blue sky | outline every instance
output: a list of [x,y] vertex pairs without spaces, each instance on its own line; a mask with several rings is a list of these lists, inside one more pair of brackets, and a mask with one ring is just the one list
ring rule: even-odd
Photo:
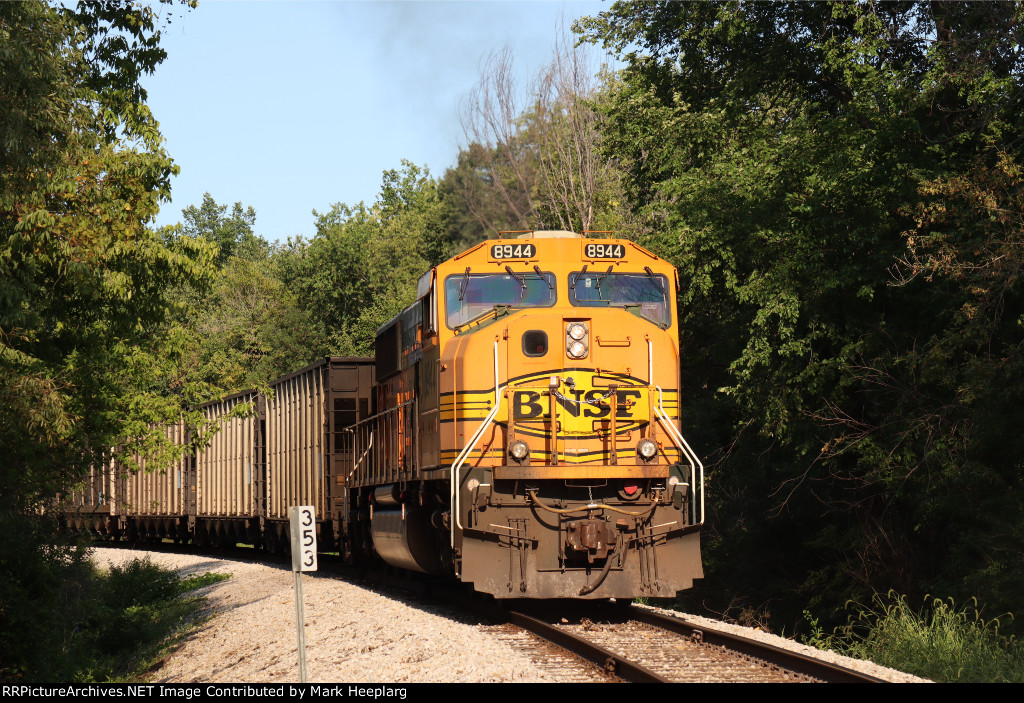
[[161,40],[169,56],[144,83],[171,155],[182,171],[173,182],[173,203],[164,204],[157,225],[179,223],[183,207],[200,203],[206,191],[220,204],[240,202],[257,210],[256,231],[271,241],[314,234],[312,210],[326,211],[333,202],[373,202],[384,170],[399,167],[402,158],[427,168],[438,177],[453,163],[463,138],[458,119],[458,105],[478,81],[481,61],[489,52],[510,44],[524,80],[550,59],[561,16],[570,20],[608,8],[608,3],[549,0],[470,2],[433,0],[303,2],[202,0],[196,10],[175,13]]

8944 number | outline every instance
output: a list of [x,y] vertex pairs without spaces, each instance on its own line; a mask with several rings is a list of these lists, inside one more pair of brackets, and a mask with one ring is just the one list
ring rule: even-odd
[[518,244],[500,244],[492,245],[491,250],[491,258],[502,260],[515,259],[526,259],[533,258],[536,254],[536,246],[531,243],[520,243]]
[[621,244],[610,244],[590,243],[585,245],[585,258],[592,259],[620,259],[626,256],[625,247]]

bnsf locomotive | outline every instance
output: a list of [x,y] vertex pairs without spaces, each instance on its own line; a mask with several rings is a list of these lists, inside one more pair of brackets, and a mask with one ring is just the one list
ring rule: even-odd
[[[668,263],[626,239],[588,239],[568,232],[530,232],[513,239],[486,240],[436,267],[419,279],[417,301],[377,331],[374,359],[333,357],[274,382],[267,398],[250,391],[203,407],[208,418],[223,425],[210,444],[168,471],[128,475],[112,466],[96,471],[68,517],[75,525],[134,540],[164,537],[214,544],[255,543],[275,552],[288,548],[288,506],[316,506],[321,542],[350,560],[377,560],[417,572],[448,574],[498,598],[593,598],[672,597],[702,575],[699,541],[703,514],[703,466],[678,429],[680,390],[675,269]],[[232,407],[246,401],[256,410],[246,418],[228,414]],[[166,431],[186,439],[189,428],[172,427]]]

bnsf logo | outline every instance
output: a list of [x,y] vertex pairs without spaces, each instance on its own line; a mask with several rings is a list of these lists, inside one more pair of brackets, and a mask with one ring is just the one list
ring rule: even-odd
[[[607,432],[614,423],[618,432],[626,432],[650,421],[651,393],[642,380],[628,375],[590,369],[553,369],[511,379],[509,392],[495,416],[495,421],[501,424],[516,423],[516,431],[535,436],[543,436],[550,432],[552,397],[548,382],[556,374],[561,377],[553,396],[558,432],[583,438],[596,437],[601,432]],[[611,386],[616,386],[615,394],[611,395]],[[613,402],[616,414],[612,417]]]
[[[565,394],[560,394],[555,397],[556,403],[570,416],[574,418],[580,417],[598,419],[611,417],[611,397],[605,398],[607,391],[595,390],[573,390]],[[514,392],[512,396],[512,410],[514,420],[524,420],[549,418],[549,399],[537,391],[526,390]],[[634,413],[644,393],[638,390],[620,390],[615,392],[616,400],[616,419],[632,420],[636,417]]]

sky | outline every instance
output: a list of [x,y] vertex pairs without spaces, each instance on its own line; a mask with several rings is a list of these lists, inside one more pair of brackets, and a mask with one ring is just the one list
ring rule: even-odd
[[254,1],[201,0],[198,8],[184,12],[176,7],[160,41],[169,56],[143,84],[171,155],[182,171],[172,182],[172,202],[163,204],[156,225],[182,222],[181,209],[200,204],[208,191],[218,204],[252,206],[256,213],[256,232],[271,241],[315,234],[313,210],[324,213],[335,203],[374,202],[385,170],[400,168],[403,158],[442,177],[465,141],[458,118],[460,104],[479,80],[481,64],[488,54],[509,44],[524,82],[550,59],[559,25],[609,8],[608,2],[537,0],[471,2],[435,0],[388,0]]

